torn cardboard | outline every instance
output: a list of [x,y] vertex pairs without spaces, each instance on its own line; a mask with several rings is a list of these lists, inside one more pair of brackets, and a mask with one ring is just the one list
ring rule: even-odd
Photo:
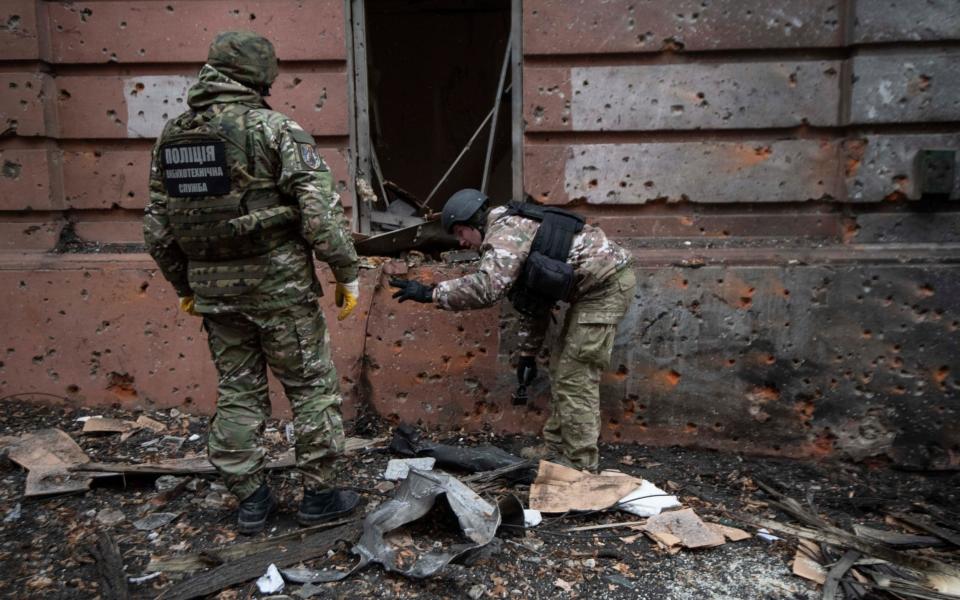
[[691,508],[663,513],[650,517],[643,530],[659,541],[663,538],[664,534],[669,534],[678,538],[683,547],[691,549],[712,547],[723,545],[725,541],[723,534],[702,521]]
[[572,510],[578,511],[601,510],[612,507],[642,484],[642,480],[620,473],[607,473],[596,475],[546,461],[540,461],[536,479],[530,489],[530,508],[544,513],[560,513]]

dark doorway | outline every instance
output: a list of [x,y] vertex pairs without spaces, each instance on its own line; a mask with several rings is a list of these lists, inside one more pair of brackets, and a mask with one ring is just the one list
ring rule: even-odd
[[[384,179],[399,186],[423,203],[493,108],[510,31],[510,0],[366,0],[366,44],[370,139]],[[509,199],[512,184],[511,161],[511,106],[509,93],[501,96],[495,139],[491,155],[487,193],[497,204]],[[452,192],[465,187],[481,188],[490,129],[488,123],[452,172],[431,198],[427,207],[437,212]],[[396,194],[387,186],[387,194],[392,200]],[[511,86],[508,69],[504,88]],[[378,197],[384,189],[375,185]]]

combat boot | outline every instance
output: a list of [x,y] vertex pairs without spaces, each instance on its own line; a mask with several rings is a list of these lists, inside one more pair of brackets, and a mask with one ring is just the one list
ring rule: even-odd
[[553,462],[557,457],[562,456],[562,452],[557,448],[548,444],[543,444],[537,446],[527,447],[523,448],[520,453],[521,457],[528,460],[545,460]]
[[350,513],[358,506],[360,498],[358,494],[352,490],[335,489],[315,490],[305,489],[304,493],[297,515],[298,523],[304,526],[308,526],[335,519]]
[[262,484],[255,492],[239,503],[238,515],[238,530],[240,534],[250,535],[258,533],[263,530],[268,517],[277,507],[277,502],[272,492],[266,484]]

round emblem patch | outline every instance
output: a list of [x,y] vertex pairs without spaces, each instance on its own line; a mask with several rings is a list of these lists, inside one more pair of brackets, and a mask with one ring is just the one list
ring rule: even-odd
[[310,144],[299,143],[298,145],[301,158],[304,164],[311,169],[318,169],[322,163],[322,162],[314,147]]

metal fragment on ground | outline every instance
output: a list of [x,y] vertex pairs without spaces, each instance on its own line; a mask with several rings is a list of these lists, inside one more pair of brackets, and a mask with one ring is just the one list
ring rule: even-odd
[[[437,471],[428,472],[411,469],[409,475],[398,485],[394,497],[385,502],[364,519],[363,533],[358,543],[352,548],[352,552],[360,556],[358,564],[348,572],[327,572],[313,582],[338,581],[372,563],[381,564],[385,570],[413,578],[425,578],[435,575],[453,560],[472,550],[485,546],[493,540],[501,520],[499,509],[482,498],[466,485],[451,475]],[[450,544],[447,548],[435,541],[430,550],[424,553],[408,546],[396,547],[388,539],[390,532],[420,519],[429,513],[440,496],[444,496],[448,507],[456,518],[466,542]]]
[[167,525],[177,518],[181,513],[156,512],[146,516],[133,522],[134,527],[142,531],[151,531]]

